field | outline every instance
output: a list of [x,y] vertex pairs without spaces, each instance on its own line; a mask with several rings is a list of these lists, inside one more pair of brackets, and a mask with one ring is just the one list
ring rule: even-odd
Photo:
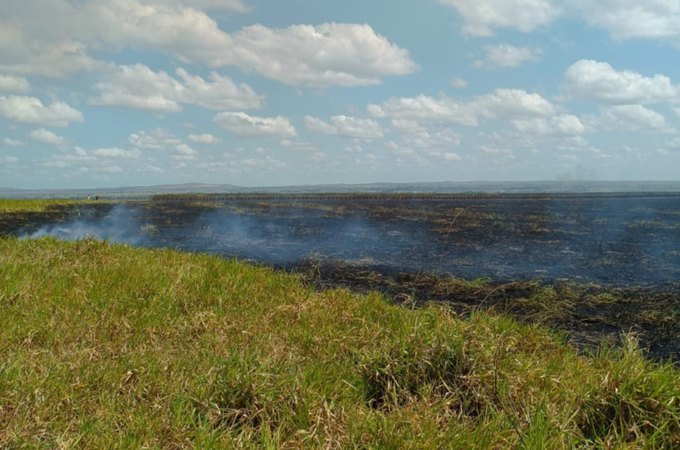
[[[377,290],[395,301],[418,304],[430,300],[444,301],[461,315],[482,308],[509,314],[521,321],[544,324],[567,333],[580,349],[595,349],[603,339],[615,344],[622,333],[634,332],[650,358],[680,360],[680,196],[646,195],[638,196],[572,195],[550,196],[423,196],[371,195],[320,196],[247,196],[161,197],[149,202],[90,204],[51,209],[42,213],[0,216],[0,233],[77,239],[89,236],[144,247],[169,247],[187,251],[212,253],[300,273],[313,288],[344,287],[363,293]],[[2,227],[2,220],[13,226]]]
[[[0,367],[0,447],[63,448],[518,448],[677,448],[680,444],[680,373],[676,367],[678,352],[678,199],[606,199],[571,198],[566,201],[412,200],[226,200],[204,199],[55,206],[31,212],[15,209],[0,216]],[[616,270],[627,267],[626,251],[639,268],[620,275]],[[482,263],[482,268],[461,267],[462,258]],[[466,277],[466,270],[480,270],[485,278]],[[251,259],[256,265],[233,260],[232,256]],[[524,246],[519,258],[511,247]]]
[[24,240],[0,239],[0,415],[0,447],[28,448],[289,448],[312,447],[339,448],[571,448],[575,446],[675,448],[680,444],[680,374],[672,365],[651,363],[628,337],[620,349],[602,349],[596,356],[579,356],[561,337],[538,326],[522,325],[502,315],[478,312],[463,320],[439,303],[415,309],[392,305],[379,294],[360,295],[341,290],[318,292],[302,286],[299,278],[212,256],[117,246],[89,239],[67,244],[50,239]]

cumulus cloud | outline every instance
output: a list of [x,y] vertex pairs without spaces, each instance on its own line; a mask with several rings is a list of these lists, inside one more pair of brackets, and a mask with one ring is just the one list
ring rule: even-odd
[[24,93],[28,92],[30,88],[30,84],[25,78],[6,75],[0,75],[0,92]]
[[459,146],[462,140],[460,135],[451,130],[445,129],[437,130],[425,129],[415,131],[402,134],[403,146],[414,150],[446,152]]
[[552,103],[537,93],[531,93],[518,89],[496,89],[490,93],[480,96],[468,101],[460,101],[444,95],[437,98],[422,95],[410,98],[391,98],[381,105],[368,105],[368,111],[376,118],[391,118],[396,126],[417,128],[421,122],[447,122],[470,126],[478,126],[480,118],[495,119],[515,119],[531,117],[547,117],[555,114],[557,109]]
[[463,33],[474,36],[490,36],[494,34],[494,29],[501,28],[515,29],[527,33],[532,31],[539,27],[548,25],[559,16],[560,10],[555,2],[551,0],[439,0],[442,4],[454,7],[464,19]]
[[549,101],[537,93],[530,93],[524,90],[518,89],[496,89],[491,93],[480,97],[471,103],[473,107],[480,115],[490,118],[543,117],[553,115],[556,111],[556,107]]
[[106,81],[98,82],[94,87],[101,94],[90,100],[91,104],[105,106],[117,106],[169,112],[176,112],[181,110],[177,97],[180,89],[179,83],[165,72],[155,72],[146,66],[138,64],[133,66],[121,66],[116,73],[108,76]]
[[184,161],[193,160],[197,157],[197,152],[189,146],[185,144],[178,144],[173,150],[172,159],[176,161]]
[[451,81],[451,86],[458,89],[462,89],[467,87],[469,83],[465,80],[460,78],[456,78]]
[[261,75],[287,84],[296,85],[326,86],[337,85],[346,86],[379,84],[383,77],[394,75],[404,75],[414,72],[418,66],[409,58],[409,52],[391,43],[384,37],[375,33],[370,25],[327,23],[316,26],[306,25],[296,25],[283,29],[272,29],[259,25],[247,27],[233,35],[234,42],[231,50],[232,54],[225,57],[224,63],[236,65],[248,71],[253,71]]
[[663,1],[653,0],[578,0],[574,3],[584,18],[589,24],[606,30],[613,36],[620,39],[637,38],[651,38],[670,39],[680,43],[680,2],[676,0]]
[[240,0],[163,0],[159,1],[157,0],[158,3],[175,4],[198,9],[217,10],[229,10],[242,13],[250,11],[250,8]]
[[[262,25],[252,25],[230,34],[220,29],[216,21],[198,8],[215,8],[223,5],[236,10],[246,9],[242,2],[210,0],[192,1],[184,0],[82,0],[76,5],[64,0],[5,0],[0,5],[0,16],[8,19],[0,22],[0,57],[7,71],[56,76],[101,65],[87,54],[92,50],[129,48],[162,51],[185,63],[199,63],[212,67],[234,66],[286,84],[318,86],[350,86],[379,84],[384,77],[409,74],[417,69],[408,52],[376,33],[370,25],[360,24],[326,23],[318,25],[294,25],[287,28],[269,28]],[[12,23],[21,23],[23,27],[14,27]]]
[[243,112],[224,112],[216,115],[213,120],[221,127],[227,130],[237,137],[244,138],[267,137],[275,137],[288,138],[297,136],[297,131],[288,119],[280,116],[274,117],[263,117],[251,116]]
[[99,148],[92,151],[92,154],[95,156],[108,159],[137,159],[141,157],[141,152],[137,149],[126,149],[115,147],[108,148]]
[[522,133],[540,136],[575,136],[583,134],[586,130],[586,128],[580,119],[576,116],[569,114],[561,114],[553,117],[545,118],[538,118],[515,120],[512,122],[514,127]]
[[368,110],[374,118],[383,118],[387,117],[393,119],[417,121],[436,121],[456,123],[469,126],[477,125],[477,121],[476,112],[465,103],[443,95],[438,98],[422,95],[415,97],[403,97],[399,98],[395,97],[389,99],[381,105],[372,104],[368,106]]
[[317,118],[309,116],[305,117],[305,123],[311,131],[322,134],[335,135],[352,138],[361,139],[377,139],[383,137],[383,132],[379,123],[371,119],[363,119],[342,115],[332,116],[330,123],[325,122]]
[[221,140],[211,134],[190,134],[188,137],[189,140],[196,143],[206,144],[210,145],[215,144],[221,142]]
[[179,80],[162,71],[157,72],[142,64],[127,66],[120,66],[103,81],[96,83],[95,88],[100,94],[91,100],[91,104],[106,106],[116,106],[170,112],[181,111],[181,103],[192,104],[213,109],[249,109],[261,107],[263,97],[258,95],[246,84],[237,85],[229,78],[212,72],[208,81],[199,76],[192,75],[182,68],[176,70]]
[[618,105],[602,108],[600,116],[597,121],[600,126],[607,130],[614,131],[670,131],[671,128],[662,114],[641,105]]
[[4,146],[15,147],[23,146],[25,144],[21,141],[9,138],[2,138],[2,143]]
[[[81,71],[106,67],[107,64],[92,58],[88,55],[86,45],[75,39],[65,36],[53,36],[47,31],[56,26],[53,22],[49,21],[50,14],[35,6],[37,13],[27,13],[16,18],[16,23],[21,23],[22,27],[0,21],[0,58],[3,62],[3,71],[20,74],[33,74],[50,77],[63,77]],[[0,17],[10,18],[15,9],[11,7],[12,1],[0,3]],[[35,22],[41,23],[41,27],[34,30],[28,28]],[[40,21],[35,19],[43,14],[46,16]],[[28,2],[21,2],[27,5],[33,4]]]
[[28,135],[33,141],[50,145],[55,145],[57,146],[66,144],[66,139],[48,130],[43,128],[34,130]]
[[19,123],[32,124],[55,127],[65,127],[71,122],[82,122],[84,119],[82,113],[63,102],[54,102],[49,105],[44,105],[40,99],[34,97],[24,96],[0,96],[0,116]]
[[158,150],[173,146],[181,145],[182,141],[167,131],[159,128],[149,131],[139,131],[130,135],[128,139],[129,143],[136,148],[143,149]]
[[660,102],[677,98],[679,91],[677,86],[673,84],[667,76],[658,74],[650,77],[628,70],[617,70],[607,63],[590,60],[580,60],[569,67],[565,74],[568,91],[574,95],[604,103],[617,104],[640,104]]
[[484,58],[476,61],[475,66],[479,68],[510,68],[519,66],[525,63],[537,60],[541,54],[541,50],[524,47],[517,47],[507,44],[499,44],[501,45],[487,46],[484,47],[485,54]]

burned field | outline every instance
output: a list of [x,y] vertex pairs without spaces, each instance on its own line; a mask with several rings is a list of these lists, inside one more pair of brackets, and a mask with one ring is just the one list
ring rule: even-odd
[[188,251],[213,253],[300,272],[308,283],[320,289],[340,286],[360,291],[380,290],[397,302],[414,306],[427,301],[447,302],[459,314],[490,308],[530,322],[539,322],[565,332],[582,349],[594,348],[604,339],[615,343],[622,332],[635,332],[652,358],[680,358],[680,196],[667,195],[453,196],[384,196],[275,197],[237,196],[179,198],[165,197],[146,202],[73,206],[17,218],[5,217],[0,224],[0,234],[35,236],[51,235],[66,239],[94,237],[146,247],[170,247]]

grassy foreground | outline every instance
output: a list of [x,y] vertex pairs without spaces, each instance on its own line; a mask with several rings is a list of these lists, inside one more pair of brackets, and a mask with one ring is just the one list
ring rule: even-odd
[[302,448],[571,448],[575,446],[611,448],[678,448],[680,444],[680,373],[671,366],[647,362],[629,338],[621,350],[609,350],[592,357],[578,356],[561,338],[537,326],[521,325],[508,318],[480,312],[465,320],[438,306],[414,310],[390,304],[380,294],[360,295],[341,290],[318,293],[302,286],[297,278],[221,258],[162,250],[142,250],[87,240],[68,244],[49,239],[32,241],[0,238],[0,447],[61,448]]
[[10,199],[0,199],[0,213],[23,212],[41,212],[56,206],[64,206],[74,204],[92,203],[92,201],[84,200],[47,199],[28,199],[24,200]]

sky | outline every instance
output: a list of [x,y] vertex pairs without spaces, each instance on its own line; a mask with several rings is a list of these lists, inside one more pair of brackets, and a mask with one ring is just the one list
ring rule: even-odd
[[31,188],[88,188],[197,182],[258,186],[340,183],[537,180],[680,180],[680,0],[325,0],[1,0],[0,5],[0,187]]

